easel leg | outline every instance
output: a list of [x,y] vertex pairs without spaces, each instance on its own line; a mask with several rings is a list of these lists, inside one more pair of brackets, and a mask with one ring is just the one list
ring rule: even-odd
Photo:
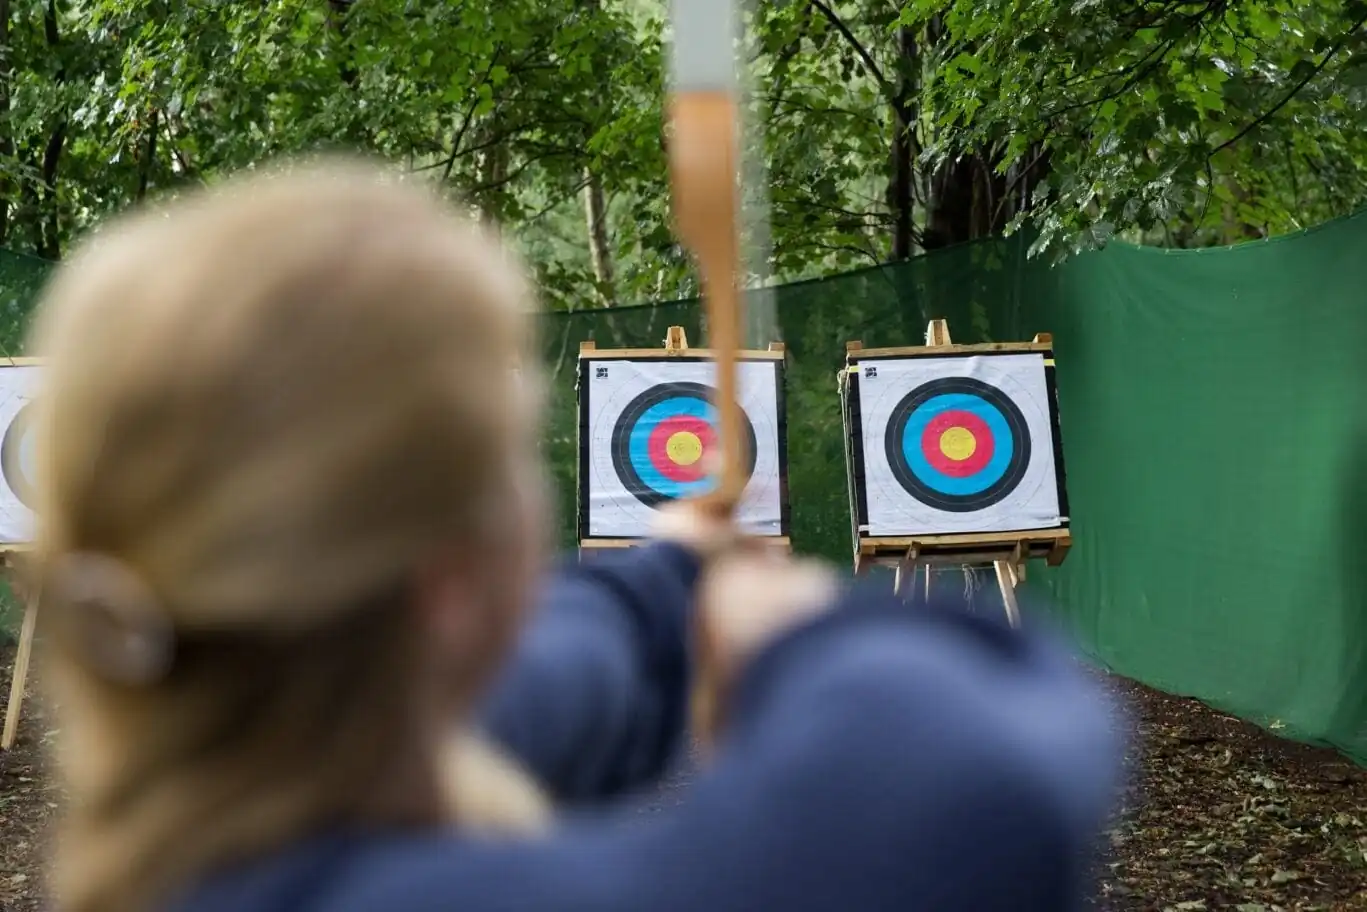
[[38,602],[36,598],[27,599],[11,685],[3,734],[0,744],[0,748],[7,751],[11,749],[17,737],[37,620]]
[[895,568],[893,588],[893,593],[900,596],[902,589],[904,576],[905,564],[899,562]]
[[924,594],[926,604],[930,603],[932,579],[932,571],[930,563],[925,563],[924,568],[925,573]]
[[994,562],[998,585],[1000,589],[1007,618],[1011,627],[1018,629],[1021,625],[1020,613],[1015,593],[1015,575],[1010,561],[998,560]]

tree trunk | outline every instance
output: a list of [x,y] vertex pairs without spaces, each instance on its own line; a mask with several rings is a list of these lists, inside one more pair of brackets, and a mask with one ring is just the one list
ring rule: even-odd
[[925,250],[939,249],[974,239],[974,223],[975,181],[978,171],[975,157],[966,155],[955,160],[946,162],[939,166],[931,176],[927,215],[922,245]]
[[915,37],[910,28],[902,27],[897,31],[897,46],[900,59],[898,70],[896,97],[892,106],[893,135],[891,153],[891,177],[887,197],[893,227],[891,258],[895,261],[908,259],[912,255],[915,241],[914,220],[915,193],[914,189],[916,149],[914,96],[917,88],[909,75],[913,72],[918,49]]
[[[41,163],[41,188],[38,195],[39,223],[37,253],[46,258],[55,260],[61,257],[60,210],[58,198],[58,170],[67,137],[68,123],[66,112],[62,111],[58,116],[43,152]],[[49,0],[44,15],[44,29],[46,42],[51,53],[60,54],[60,34],[55,0]],[[56,82],[60,85],[66,82],[66,72],[63,64],[56,72]]]
[[[10,41],[10,0],[0,0],[0,161],[8,162],[15,156],[14,135],[9,119],[13,72],[13,53]],[[8,241],[12,197],[15,189],[11,181],[4,179],[0,181],[0,245]]]
[[[493,201],[502,191],[507,179],[508,165],[508,152],[506,142],[499,141],[487,146],[480,154],[478,160],[479,185],[482,198],[478,200],[482,218],[488,228],[496,234],[501,236],[498,208]],[[495,115],[491,115],[484,123],[484,134],[491,140],[498,135],[499,127]]]
[[592,266],[601,303],[605,307],[616,307],[615,275],[609,238],[605,197],[601,178],[590,169],[585,168],[586,185],[583,192]]
[[154,110],[151,114],[144,153],[139,164],[139,180],[135,199],[140,202],[144,200],[148,190],[152,172],[155,166],[158,144],[158,136],[160,129],[160,111]]

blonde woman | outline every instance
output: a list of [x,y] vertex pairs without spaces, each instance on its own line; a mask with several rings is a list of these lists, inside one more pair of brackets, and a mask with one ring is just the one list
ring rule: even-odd
[[[532,296],[515,267],[474,227],[419,191],[355,167],[322,167],[248,180],[111,226],[61,270],[42,307],[34,347],[49,359],[40,426],[42,455],[39,558],[62,767],[71,798],[57,835],[53,888],[61,912],[319,912],[453,910],[464,912],[838,912],[885,909],[1025,912],[1068,908],[1081,890],[1080,856],[1107,808],[1117,755],[1104,704],[1050,648],[951,613],[908,612],[879,591],[841,591],[828,570],[733,546],[724,529],[687,507],[665,517],[661,543],[607,560],[542,570],[547,512],[535,447],[539,407],[527,357]],[[680,806],[643,818],[618,799],[656,778],[681,740],[690,685],[688,629],[699,610],[711,642],[711,689],[724,713],[713,759]],[[575,810],[552,818],[552,800]]]

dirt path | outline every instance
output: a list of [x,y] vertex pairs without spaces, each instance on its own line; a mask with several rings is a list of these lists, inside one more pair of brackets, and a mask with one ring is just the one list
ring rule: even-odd
[[[0,912],[36,912],[40,907],[44,835],[57,807],[55,787],[45,773],[43,762],[43,740],[47,727],[37,702],[30,699],[26,704],[18,741],[13,750],[0,753]],[[14,647],[0,644],[0,702],[7,700],[14,662]],[[4,634],[0,632],[0,643],[4,643]]]
[[[1112,912],[1230,910],[1234,912],[1367,912],[1367,773],[1332,752],[1281,741],[1256,728],[1189,701],[1170,697],[1121,679],[1107,678],[1106,682],[1131,706],[1141,741],[1131,760],[1135,774],[1125,796],[1123,812],[1108,834],[1099,865],[1099,884],[1091,907]],[[0,912],[35,912],[39,907],[44,832],[58,804],[40,758],[46,725],[32,702],[15,751],[0,754]],[[648,809],[658,810],[684,799],[689,776],[685,773],[672,777]],[[0,648],[0,681],[7,687],[13,663],[13,648]]]

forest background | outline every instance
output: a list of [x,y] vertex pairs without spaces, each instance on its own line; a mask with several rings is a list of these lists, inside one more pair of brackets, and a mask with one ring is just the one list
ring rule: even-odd
[[[1178,247],[1219,245],[1284,233],[1354,211],[1367,195],[1367,2],[1347,0],[767,0],[747,15],[747,188],[768,227],[750,234],[752,284],[788,282],[891,261],[1028,226],[1039,248],[1064,254],[1119,238]],[[281,155],[327,148],[366,149],[448,189],[506,232],[536,268],[550,309],[577,310],[692,297],[696,280],[669,227],[662,113],[667,11],[664,0],[268,0],[0,0],[0,246],[53,261],[111,211]]]

